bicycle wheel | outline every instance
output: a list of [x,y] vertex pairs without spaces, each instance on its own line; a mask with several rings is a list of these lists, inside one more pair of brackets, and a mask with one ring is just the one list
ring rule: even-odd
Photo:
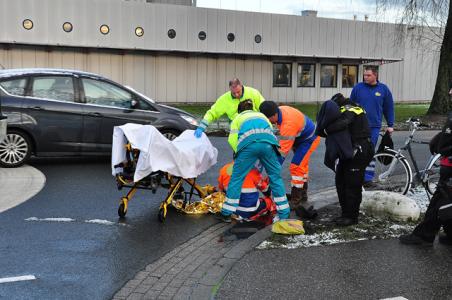
[[403,194],[407,193],[411,185],[412,175],[411,169],[407,161],[404,157],[398,158],[393,153],[383,152],[374,155],[375,171],[372,182],[369,187],[366,187],[366,190],[381,190],[394,192]]
[[436,190],[439,180],[440,176],[440,163],[441,157],[442,156],[438,155],[434,157],[432,161],[427,168],[426,173],[427,178],[426,183],[427,188],[428,192],[432,195]]

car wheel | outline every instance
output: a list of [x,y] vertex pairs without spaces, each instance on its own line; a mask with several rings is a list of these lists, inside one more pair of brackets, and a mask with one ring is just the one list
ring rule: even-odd
[[180,132],[176,130],[170,129],[165,129],[161,130],[162,135],[166,137],[167,139],[172,141],[173,140],[178,136],[180,135]]
[[30,158],[32,148],[30,138],[24,133],[20,131],[14,130],[8,130],[6,137],[0,144],[0,165],[3,167],[17,167],[22,165]]

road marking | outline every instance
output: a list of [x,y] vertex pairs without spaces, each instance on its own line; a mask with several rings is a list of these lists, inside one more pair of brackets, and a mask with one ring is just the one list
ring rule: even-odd
[[[44,218],[30,217],[24,220],[26,221],[47,222],[77,222],[77,219],[59,217],[61,218]],[[98,219],[91,219],[93,220],[88,220],[80,221],[78,222],[83,222],[85,223],[101,225],[112,226],[114,225],[123,226],[129,227],[130,225],[123,223],[111,222],[113,221]]]
[[0,278],[0,284],[3,283],[15,282],[22,281],[34,280],[37,278],[33,275],[23,275],[25,276],[10,277]]
[[408,300],[408,299],[401,296],[397,296],[398,297],[385,298],[380,300]]
[[[96,219],[92,219],[94,220],[86,220],[83,222],[88,223],[104,225],[115,225],[116,223],[106,220]],[[123,225],[122,223],[121,225]]]
[[70,218],[41,218],[31,217],[24,220],[27,221],[40,221],[57,222],[73,222],[77,220]]

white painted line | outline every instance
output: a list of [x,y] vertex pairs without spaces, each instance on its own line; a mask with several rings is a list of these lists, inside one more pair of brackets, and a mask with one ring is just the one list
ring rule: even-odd
[[398,297],[385,298],[380,300],[408,300],[408,299],[401,296],[397,296]]
[[10,277],[0,278],[0,284],[3,283],[15,282],[22,281],[34,280],[37,278],[33,275],[23,275],[25,276]]
[[96,219],[92,219],[94,220],[87,220],[83,221],[86,223],[90,223],[104,225],[115,225],[116,223],[106,220]]
[[30,218],[25,219],[25,221],[40,221],[57,222],[73,222],[77,220],[70,218],[42,218],[42,219],[34,217],[30,217]]

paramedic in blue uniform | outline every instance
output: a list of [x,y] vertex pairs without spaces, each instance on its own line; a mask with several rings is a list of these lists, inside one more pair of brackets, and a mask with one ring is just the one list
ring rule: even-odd
[[272,198],[276,206],[277,212],[279,219],[288,219],[290,212],[290,208],[286,196],[285,188],[281,174],[281,165],[278,158],[279,154],[279,143],[273,132],[272,125],[265,115],[259,112],[253,111],[253,104],[251,100],[244,100],[238,106],[238,114],[231,123],[231,128],[228,141],[234,152],[235,160],[230,180],[227,191],[226,200],[222,208],[221,212],[216,214],[216,218],[226,222],[231,222],[231,216],[236,213],[240,200],[242,186],[246,176],[255,165],[258,159],[265,169],[270,181],[270,188],[272,192]]
[[[377,145],[379,134],[382,125],[383,115],[387,124],[386,130],[391,134],[393,132],[394,120],[394,103],[391,91],[386,85],[378,81],[378,69],[374,66],[366,66],[364,69],[364,81],[359,83],[353,87],[350,97],[350,100],[358,104],[365,110],[371,132],[371,139],[374,149]],[[365,171],[365,186],[371,182],[374,174],[375,162],[373,159]]]

